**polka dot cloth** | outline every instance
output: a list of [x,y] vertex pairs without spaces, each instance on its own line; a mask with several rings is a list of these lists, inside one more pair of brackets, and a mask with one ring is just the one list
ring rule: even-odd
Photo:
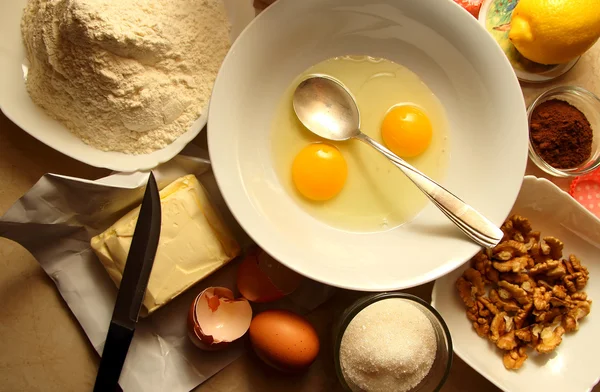
[[571,184],[570,189],[570,195],[587,209],[593,213],[598,217],[600,217],[600,170],[596,170],[584,176],[575,178]]

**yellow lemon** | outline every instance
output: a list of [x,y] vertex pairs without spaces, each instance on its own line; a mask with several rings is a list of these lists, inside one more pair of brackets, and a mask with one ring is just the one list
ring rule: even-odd
[[598,0],[520,0],[513,12],[509,37],[513,44],[522,55],[532,61],[543,64],[560,64],[569,62],[589,49],[600,37],[600,5]]

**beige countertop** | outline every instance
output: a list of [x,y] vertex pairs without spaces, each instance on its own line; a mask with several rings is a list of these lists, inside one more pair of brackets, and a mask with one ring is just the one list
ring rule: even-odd
[[[31,255],[19,245],[4,238],[0,238],[0,345],[0,391],[73,391],[92,390],[99,359],[76,320],[60,296],[54,285]],[[319,358],[306,374],[291,377],[282,375],[266,367],[252,354],[247,354],[197,388],[199,392],[253,391],[340,391],[333,368],[330,342],[332,315],[345,307],[356,297],[356,293],[339,291],[334,298],[309,315],[320,333],[323,345]],[[109,171],[88,166],[71,159],[47,147],[21,130],[0,113],[0,216],[44,174],[49,172],[92,179],[107,175]],[[551,85],[575,84],[584,87],[600,96],[600,42],[578,62],[575,68]],[[499,390],[455,356],[454,364],[449,378],[442,390],[446,392],[493,391]],[[550,84],[522,86],[528,104]],[[429,301],[432,284],[409,290]],[[538,169],[530,166],[528,174],[543,175]],[[565,190],[569,181],[554,181]],[[596,386],[593,391],[600,392],[600,386]]]

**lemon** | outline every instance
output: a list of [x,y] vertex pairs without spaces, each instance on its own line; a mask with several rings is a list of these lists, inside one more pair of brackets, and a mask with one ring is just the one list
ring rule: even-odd
[[543,64],[559,64],[566,63],[581,55],[591,47],[600,38],[600,9],[598,0],[520,0],[513,12],[512,17],[509,38],[520,53],[529,60]]

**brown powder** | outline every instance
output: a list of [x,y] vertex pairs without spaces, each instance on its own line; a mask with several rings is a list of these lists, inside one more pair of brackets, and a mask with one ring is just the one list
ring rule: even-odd
[[590,123],[582,112],[572,105],[562,100],[553,99],[544,102],[537,106],[533,111],[530,123],[530,135],[533,146],[542,159],[555,168],[573,168],[583,163],[591,156],[592,148],[593,133]]

